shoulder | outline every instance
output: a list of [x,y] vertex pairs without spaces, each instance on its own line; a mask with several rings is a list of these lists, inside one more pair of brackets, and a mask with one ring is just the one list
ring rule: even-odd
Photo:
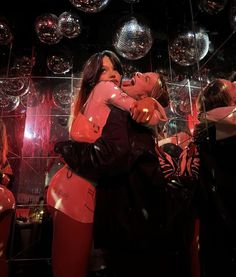
[[102,90],[106,89],[119,90],[121,90],[116,84],[111,81],[100,81],[95,87],[95,89],[99,89],[97,90],[104,89]]
[[108,117],[109,118],[111,118],[117,121],[122,119],[122,118],[126,120],[129,118],[130,118],[129,113],[128,113],[125,111],[115,106],[112,106],[111,104],[110,109],[110,113]]

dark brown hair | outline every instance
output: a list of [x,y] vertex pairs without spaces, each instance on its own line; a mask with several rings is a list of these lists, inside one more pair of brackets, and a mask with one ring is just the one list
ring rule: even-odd
[[167,86],[164,78],[162,74],[158,73],[159,77],[157,81],[157,85],[155,85],[155,86],[152,93],[154,95],[151,97],[155,98],[165,109],[169,104],[169,94]]
[[121,63],[119,59],[115,53],[111,51],[107,50],[104,50],[106,51],[96,53],[91,56],[83,66],[82,77],[81,85],[74,108],[74,113],[73,111],[74,117],[75,117],[86,102],[92,90],[98,82],[100,76],[102,72],[103,64],[103,60],[104,56],[107,56],[111,61],[111,62],[116,70],[122,75],[123,75],[123,71]]

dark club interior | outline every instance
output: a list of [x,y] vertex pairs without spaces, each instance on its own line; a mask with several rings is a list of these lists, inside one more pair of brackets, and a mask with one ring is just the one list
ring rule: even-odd
[[[199,123],[197,108],[197,99],[203,88],[216,79],[228,80],[232,85],[236,80],[236,0],[230,0],[98,0],[94,1],[84,0],[36,0],[32,1],[2,0],[0,6],[0,118],[6,128],[8,148],[7,157],[13,179],[7,187],[1,176],[0,215],[0,277],[63,277],[52,273],[52,251],[53,227],[52,216],[48,208],[46,198],[47,190],[52,178],[65,165],[53,147],[57,142],[69,140],[70,136],[69,124],[71,119],[71,108],[81,84],[83,65],[92,54],[106,50],[113,51],[119,58],[123,66],[125,79],[130,79],[135,72],[156,72],[162,75],[168,89],[169,105],[165,109],[168,120],[159,126],[160,138],[160,147],[177,160],[181,151],[192,141],[195,125]],[[99,276],[114,277],[121,275],[109,275],[98,250],[92,248],[87,277]],[[200,269],[197,261],[192,258],[192,274],[185,277],[214,277],[210,274],[204,275],[204,269]],[[234,255],[236,261],[236,244],[234,240]],[[5,175],[2,164],[1,175]],[[194,228],[199,228],[198,221]],[[233,118],[236,123],[234,109]],[[2,247],[5,254],[1,254]],[[76,277],[68,275],[64,277]]]

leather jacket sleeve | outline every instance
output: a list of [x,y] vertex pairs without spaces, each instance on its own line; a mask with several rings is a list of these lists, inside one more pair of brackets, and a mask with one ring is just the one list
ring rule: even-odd
[[113,107],[109,116],[101,137],[93,143],[83,143],[69,140],[62,142],[58,142],[55,146],[55,152],[60,154],[71,169],[80,175],[92,181],[96,182],[104,176],[113,176],[117,174],[121,174],[129,170],[129,163],[128,154],[130,148],[127,131],[127,124],[128,114]]

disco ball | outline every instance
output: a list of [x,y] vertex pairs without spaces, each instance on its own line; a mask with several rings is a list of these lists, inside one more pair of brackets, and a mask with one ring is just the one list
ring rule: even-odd
[[209,49],[209,39],[208,35],[203,29],[199,29],[197,32],[189,31],[183,32],[179,34],[172,40],[170,40],[169,45],[169,54],[172,60],[180,65],[185,66],[189,66],[194,64],[198,61],[202,60],[207,54]]
[[51,71],[55,74],[64,74],[70,71],[72,67],[72,63],[71,58],[55,55],[52,56],[47,58],[47,65],[50,71]]
[[30,83],[30,79],[26,77],[15,77],[11,78],[5,78],[0,80],[0,90],[2,94],[10,96],[21,96],[25,94],[29,91]]
[[70,108],[72,100],[72,93],[70,84],[71,83],[65,82],[58,85],[57,85],[53,91],[53,101],[55,105],[56,106],[63,109],[64,110],[66,110]]
[[146,25],[138,21],[135,17],[131,17],[131,18],[127,20],[119,26],[117,30],[113,39],[113,45],[119,55],[127,59],[132,60],[137,60],[145,56],[152,47],[153,40],[150,28]]
[[217,14],[224,9],[226,5],[228,0],[216,0],[212,1],[206,0],[200,0],[199,5],[200,10],[201,10],[211,15],[213,15]]
[[63,12],[59,17],[58,24],[59,30],[65,37],[70,38],[74,38],[78,36],[81,32],[81,25],[79,17],[75,14],[73,14],[69,12]]
[[58,18],[56,15],[52,14],[45,14],[38,16],[35,21],[35,29],[39,39],[42,42],[50,45],[58,43],[62,38],[63,37],[58,27]]
[[0,93],[0,110],[3,112],[10,112],[16,109],[18,106],[20,102],[20,98],[18,97],[9,96],[4,94]]
[[105,8],[110,1],[111,0],[70,0],[71,3],[78,9],[84,12],[91,13],[95,13],[99,12]]
[[13,36],[9,27],[7,23],[7,22],[4,21],[6,20],[0,20],[0,45],[7,45],[11,43],[13,39]]
[[30,57],[26,56],[20,56],[22,57],[17,57],[14,62],[14,66],[10,69],[10,72],[11,76],[30,76],[31,74],[32,69],[35,64],[35,58]]

